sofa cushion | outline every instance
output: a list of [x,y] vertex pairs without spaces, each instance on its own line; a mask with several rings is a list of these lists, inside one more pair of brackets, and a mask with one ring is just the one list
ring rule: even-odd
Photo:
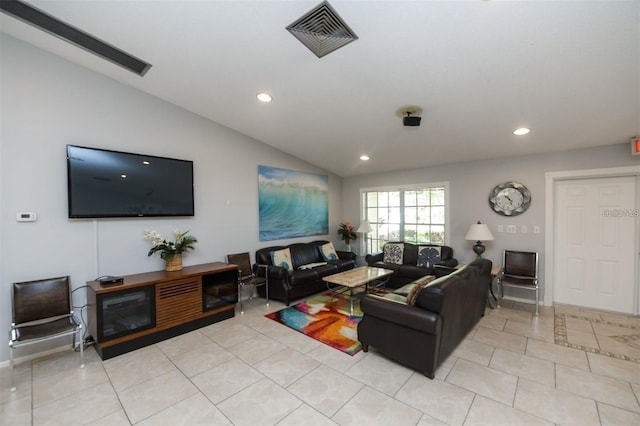
[[272,264],[276,266],[283,267],[289,271],[293,271],[293,266],[291,258],[291,254],[289,248],[279,250],[271,252],[271,256]]
[[385,243],[383,251],[383,262],[386,263],[403,264],[403,260],[404,244],[402,243]]
[[334,274],[339,272],[337,262],[330,262],[332,263],[327,263],[324,265],[319,266],[313,269],[320,275],[318,276],[323,277]]
[[404,277],[414,280],[424,277],[425,275],[429,275],[433,274],[433,268],[427,268],[421,267],[414,265],[400,265],[397,269],[398,273]]
[[319,249],[321,254],[323,258],[326,262],[334,261],[338,259],[338,256],[332,242],[328,243],[320,246]]
[[420,245],[422,246],[418,246],[418,253],[417,266],[429,268],[441,261],[441,247],[435,246],[424,246]]
[[388,263],[380,261],[381,262],[376,262],[372,264],[370,264],[370,266],[380,268],[392,270],[394,271],[394,273],[399,271],[399,270],[402,265],[399,265],[395,263]]
[[288,246],[290,251],[293,268],[303,265],[320,262],[324,261],[316,245],[312,243],[293,243]]
[[308,284],[309,282],[316,281],[320,279],[320,275],[317,270],[319,268],[313,268],[315,269],[296,270],[289,273],[289,282],[292,287],[295,287],[301,285]]

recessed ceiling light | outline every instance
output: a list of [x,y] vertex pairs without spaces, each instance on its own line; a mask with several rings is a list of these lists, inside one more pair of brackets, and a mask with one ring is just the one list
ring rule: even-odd
[[261,92],[256,95],[257,99],[262,102],[267,103],[272,101],[272,96],[267,93]]
[[358,158],[361,158],[359,159],[363,161],[367,161],[371,158],[370,157],[366,155],[362,155]]
[[528,128],[519,128],[513,131],[514,136],[515,135],[521,136],[530,133],[530,129]]

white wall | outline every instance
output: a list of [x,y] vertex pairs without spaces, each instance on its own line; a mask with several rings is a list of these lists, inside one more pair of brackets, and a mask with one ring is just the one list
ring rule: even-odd
[[[366,188],[448,181],[450,182],[450,243],[458,260],[467,262],[476,257],[472,250],[474,242],[463,240],[470,225],[479,221],[489,224],[496,241],[484,243],[487,249],[483,256],[498,264],[502,263],[502,251],[506,249],[539,251],[540,277],[544,278],[545,244],[545,172],[615,167],[637,165],[640,161],[640,157],[631,157],[629,142],[614,145],[542,155],[533,155],[422,168],[403,171],[345,178],[343,182],[343,215],[356,223],[360,222],[360,188]],[[522,182],[532,193],[531,207],[521,215],[509,218],[497,214],[489,207],[488,198],[493,186],[508,181]],[[507,225],[516,225],[517,234],[497,233],[498,224]],[[512,290],[511,295],[532,299],[532,293],[518,293]],[[529,232],[524,235],[520,232],[522,224],[527,226]],[[541,234],[533,234],[533,226],[540,226]],[[544,299],[544,282],[542,278],[540,300]]]
[[[146,257],[151,244],[142,237],[144,228],[155,229],[169,238],[174,228],[189,230],[199,239],[195,250],[184,256],[184,265],[224,260],[227,253],[249,251],[253,254],[259,247],[320,239],[337,239],[334,234],[284,241],[260,242],[258,236],[258,216],[257,169],[260,164],[329,175],[329,230],[335,230],[341,220],[341,179],[241,134],[2,34],[0,39],[1,55],[0,214],[0,336],[7,336],[10,322],[10,286],[12,282],[70,274],[73,287],[77,288],[99,275],[121,275],[157,270],[164,267],[159,255]],[[172,219],[165,218],[72,220],[67,215],[66,144],[72,144],[194,160],[195,217]],[[39,215],[35,223],[17,223],[16,212],[32,211]],[[74,292],[74,305],[85,304],[85,289]],[[0,346],[0,361],[9,359],[7,344]],[[31,352],[25,347],[16,355],[23,356]]]

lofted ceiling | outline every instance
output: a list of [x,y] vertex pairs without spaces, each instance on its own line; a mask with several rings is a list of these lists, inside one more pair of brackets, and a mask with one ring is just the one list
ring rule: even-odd
[[[345,176],[622,143],[640,132],[640,0],[577,1],[513,0],[386,1],[330,0],[330,4],[359,38],[320,59],[284,28],[318,5],[321,0],[237,1],[202,0],[86,1],[47,0],[28,3],[153,65],[143,78],[2,13],[0,27],[3,32],[235,130],[324,169]],[[404,127],[396,112],[404,105],[417,105],[423,109],[421,127]],[[268,91],[274,98],[268,105],[256,101],[257,92]],[[524,126],[533,129],[527,136],[514,136],[512,130]],[[363,153],[372,158],[366,163],[358,159]]]

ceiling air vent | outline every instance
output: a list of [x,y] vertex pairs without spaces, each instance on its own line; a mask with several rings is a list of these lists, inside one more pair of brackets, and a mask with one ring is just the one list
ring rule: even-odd
[[340,17],[326,0],[285,28],[309,49],[319,58],[320,58],[349,43],[358,39],[358,37]]
[[137,58],[98,39],[89,34],[63,22],[52,16],[26,3],[16,0],[0,0],[0,10],[9,15],[90,52],[143,77],[147,71],[151,68],[151,64],[142,61]]

